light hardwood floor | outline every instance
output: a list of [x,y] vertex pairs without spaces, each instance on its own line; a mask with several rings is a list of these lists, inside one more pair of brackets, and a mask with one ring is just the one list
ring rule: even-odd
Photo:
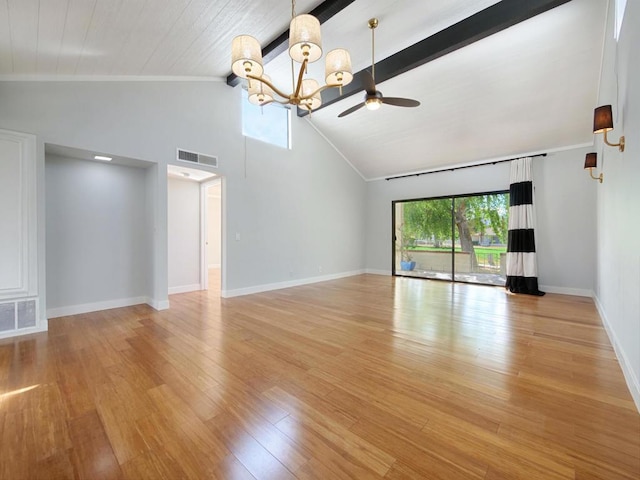
[[219,299],[215,293],[199,292],[171,296],[171,310],[160,312],[141,306],[53,319],[48,333],[0,341],[0,479],[99,478],[343,479],[640,479],[640,419],[591,299],[548,294],[544,297],[512,296],[498,288],[369,275],[362,276],[232,299]]

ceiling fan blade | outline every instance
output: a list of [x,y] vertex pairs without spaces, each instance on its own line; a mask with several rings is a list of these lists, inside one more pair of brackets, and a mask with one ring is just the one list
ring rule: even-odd
[[360,103],[344,111],[338,115],[338,118],[340,118],[350,114],[356,111],[365,106],[365,102]]
[[386,104],[403,107],[416,107],[420,105],[420,102],[416,100],[396,97],[382,97],[381,102]]
[[374,78],[368,70],[364,70],[362,79],[364,88],[368,96],[369,95],[375,95],[376,90]]

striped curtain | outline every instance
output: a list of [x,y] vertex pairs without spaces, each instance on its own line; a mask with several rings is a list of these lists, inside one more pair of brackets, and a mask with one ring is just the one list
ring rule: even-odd
[[506,279],[506,288],[513,293],[521,293],[535,295],[545,295],[538,288],[534,227],[532,160],[531,156],[511,161],[510,186],[510,207],[509,212]]

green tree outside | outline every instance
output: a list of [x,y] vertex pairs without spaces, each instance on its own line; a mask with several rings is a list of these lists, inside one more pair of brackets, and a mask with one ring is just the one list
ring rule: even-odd
[[471,256],[472,268],[477,268],[477,260],[472,239],[472,235],[484,235],[489,226],[503,244],[507,242],[509,194],[493,194],[464,197],[426,200],[403,203],[402,243],[405,250],[412,245],[419,239],[432,239],[436,247],[441,246],[443,241],[451,239],[452,227],[452,201],[454,202],[453,217],[455,224],[455,234],[454,242],[460,240],[461,252],[468,252]]

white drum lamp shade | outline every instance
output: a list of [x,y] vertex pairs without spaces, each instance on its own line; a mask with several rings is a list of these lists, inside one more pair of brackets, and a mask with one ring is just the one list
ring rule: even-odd
[[[255,80],[250,80],[248,87],[248,98],[249,102],[255,105],[263,105],[264,103],[272,101],[274,97],[274,93],[272,89],[266,84],[262,82]],[[261,77],[270,82],[271,78],[265,74]]]
[[247,73],[256,76],[261,76],[263,72],[262,55],[260,44],[254,37],[247,35],[241,35],[234,38],[232,44],[232,70],[235,75],[242,78],[247,78]]
[[[305,79],[302,83],[301,93],[302,97],[307,97],[320,88],[318,82],[313,79]],[[304,100],[304,104],[311,110],[318,108],[322,103],[321,94],[318,92],[308,99]]]
[[351,82],[353,78],[351,62],[350,56],[347,50],[343,49],[333,49],[327,55],[325,61],[325,67],[326,83],[329,84],[345,86]]
[[289,49],[289,54],[292,59],[297,62],[302,63],[306,57],[309,63],[315,62],[322,56],[320,23],[318,19],[311,15],[304,14],[294,17],[291,21],[290,26]]

